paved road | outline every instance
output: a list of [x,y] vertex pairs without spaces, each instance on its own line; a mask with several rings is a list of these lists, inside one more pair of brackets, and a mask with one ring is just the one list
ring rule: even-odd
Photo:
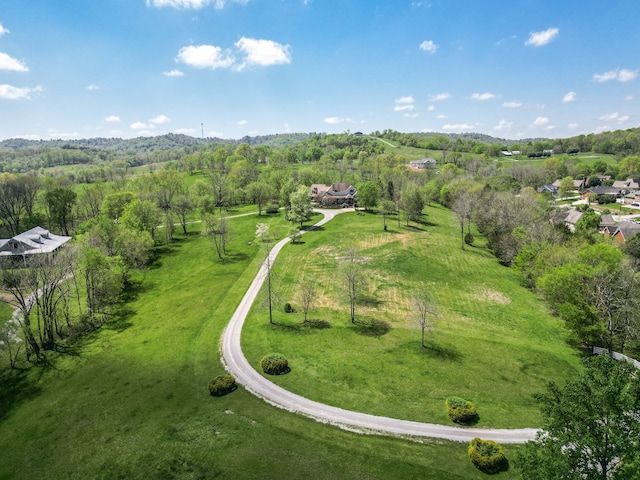
[[[431,437],[463,442],[467,442],[476,437],[495,440],[501,443],[522,443],[535,437],[537,429],[516,429],[510,430],[475,428],[464,428],[417,422],[377,416],[342,409],[313,401],[288,391],[266,379],[253,368],[242,352],[240,340],[242,327],[248,313],[265,279],[267,271],[264,263],[231,319],[222,336],[222,360],[225,367],[249,392],[280,408],[310,417],[320,422],[331,424],[347,430],[371,434],[387,434],[404,437]],[[339,214],[352,209],[318,210],[325,217],[311,229],[326,223]],[[269,254],[272,264],[282,247],[289,241],[288,237],[276,244]]]

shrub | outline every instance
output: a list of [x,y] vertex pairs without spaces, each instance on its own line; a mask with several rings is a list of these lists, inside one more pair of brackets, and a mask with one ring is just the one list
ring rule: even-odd
[[284,312],[287,313],[291,313],[295,312],[294,308],[292,306],[288,301],[284,306]]
[[282,355],[278,353],[273,353],[269,355],[262,358],[261,363],[262,368],[264,373],[271,375],[279,375],[288,373],[290,370],[287,359]]
[[472,245],[475,239],[474,238],[473,234],[469,233],[468,233],[464,235],[464,240],[467,245]]
[[445,404],[447,413],[454,422],[461,424],[466,424],[474,422],[478,420],[478,416],[475,405],[471,402],[459,397],[452,396],[447,398]]
[[475,438],[471,440],[468,449],[468,454],[475,467],[486,473],[496,473],[505,469],[507,465],[503,447],[497,442],[490,440],[483,440],[479,438]]
[[222,396],[235,390],[237,387],[235,379],[232,375],[228,374],[217,375],[212,381],[208,382],[208,388],[212,396]]
[[276,205],[268,205],[265,210],[267,214],[275,214],[279,212],[279,207]]

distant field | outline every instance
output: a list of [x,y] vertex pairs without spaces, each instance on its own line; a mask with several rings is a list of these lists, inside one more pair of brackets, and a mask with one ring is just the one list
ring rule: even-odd
[[[287,314],[277,307],[276,326],[269,326],[266,311],[258,306],[254,308],[243,333],[243,349],[248,359],[257,367],[262,356],[273,351],[285,354],[293,368],[290,374],[270,379],[286,388],[313,399],[343,408],[399,418],[446,424],[450,422],[444,411],[444,399],[450,395],[462,396],[475,402],[480,413],[479,426],[508,428],[537,426],[540,421],[539,410],[531,395],[543,389],[550,379],[562,383],[579,369],[579,353],[567,345],[568,336],[561,322],[549,314],[545,306],[535,294],[521,287],[517,273],[500,265],[478,240],[478,247],[461,250],[458,230],[451,212],[440,207],[428,207],[427,225],[408,229],[391,220],[389,231],[383,232],[381,216],[348,214],[340,215],[322,230],[303,235],[304,244],[286,246],[274,267],[275,287],[281,302],[290,301],[299,313]],[[364,267],[369,284],[367,295],[355,310],[361,325],[350,325],[348,303],[343,294],[344,286],[337,269],[345,246],[359,247],[366,261]],[[431,292],[439,313],[432,332],[427,335],[429,349],[421,349],[419,331],[412,312],[411,295],[419,287]],[[310,318],[328,321],[332,328],[316,329],[303,325],[300,303],[296,298],[297,285],[303,277],[313,279],[318,286],[319,298]]]

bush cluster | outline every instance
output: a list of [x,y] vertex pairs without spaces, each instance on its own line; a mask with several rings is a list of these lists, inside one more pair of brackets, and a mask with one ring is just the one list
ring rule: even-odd
[[451,420],[460,424],[467,424],[478,420],[478,416],[475,405],[471,402],[459,397],[452,396],[447,398],[445,404],[447,413]]
[[275,214],[279,212],[279,208],[278,205],[269,205],[268,207],[267,205],[266,212],[268,214]]
[[486,473],[496,473],[505,469],[506,465],[506,458],[504,452],[504,448],[497,442],[490,440],[483,440],[479,438],[475,438],[469,443],[468,454],[472,462],[477,468]]
[[232,375],[228,374],[217,375],[212,381],[208,382],[208,388],[212,396],[222,396],[235,390],[237,387],[235,379]]
[[295,311],[295,310],[291,304],[292,303],[287,302],[284,306],[284,312],[287,313],[294,313]]
[[282,355],[278,353],[273,353],[262,358],[261,363],[262,368],[264,373],[271,375],[279,375],[288,373],[290,370],[287,359]]

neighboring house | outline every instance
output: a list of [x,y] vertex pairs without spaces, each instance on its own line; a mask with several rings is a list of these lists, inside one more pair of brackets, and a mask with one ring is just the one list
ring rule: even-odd
[[614,230],[616,224],[615,220],[614,220],[612,215],[608,214],[603,214],[605,215],[601,215],[601,217],[599,227],[602,229],[604,234],[604,229],[609,229],[606,231],[608,231],[613,228]]
[[411,169],[418,170],[435,169],[437,165],[436,159],[431,158],[424,158],[420,160],[414,160],[410,161],[409,166]]
[[613,182],[613,187],[623,190],[628,193],[634,191],[640,190],[640,179],[636,178],[629,178],[626,180],[617,180]]
[[622,195],[621,189],[611,186],[594,186],[596,187],[591,187],[586,190],[582,193],[582,199],[586,200],[592,195],[612,195],[619,199]]
[[0,239],[0,258],[12,257],[34,255],[49,253],[53,252],[70,240],[71,237],[56,235],[41,227],[35,227],[9,239]]
[[537,188],[537,192],[539,193],[548,192],[555,196],[558,194],[558,190],[559,190],[558,186],[556,186],[552,184],[546,184]]
[[583,213],[575,209],[571,209],[571,210],[559,212],[554,213],[550,220],[553,225],[560,225],[564,224],[571,232],[574,232],[576,223],[579,221],[583,214]]
[[[582,179],[578,180],[573,180],[573,186],[575,190],[579,191],[585,188],[586,181],[585,179]],[[559,179],[554,182],[553,183],[552,185],[559,188],[561,184],[562,180],[563,179]]]
[[614,230],[611,234],[615,241],[623,243],[625,242],[639,233],[640,233],[640,224],[633,222],[626,221],[622,221],[616,227],[611,229],[607,229],[607,231]]
[[355,203],[356,188],[351,185],[352,184],[342,182],[344,183],[335,183],[330,186],[319,184],[312,184],[310,191],[311,200],[316,203],[326,207],[353,206]]

